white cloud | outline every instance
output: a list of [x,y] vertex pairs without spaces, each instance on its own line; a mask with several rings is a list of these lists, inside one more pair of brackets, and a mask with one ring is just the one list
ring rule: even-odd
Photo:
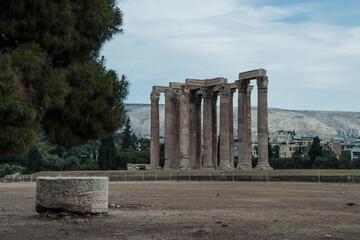
[[[267,68],[271,84],[281,89],[287,101],[282,101],[277,97],[269,95],[269,102],[275,107],[298,109],[297,101],[291,99],[297,99],[296,93],[307,99],[315,98],[313,91],[309,92],[309,88],[317,89],[319,95],[328,102],[330,98],[329,94],[339,92],[339,87],[346,88],[346,84],[360,88],[354,76],[359,75],[358,64],[360,57],[360,28],[337,25],[319,21],[301,20],[293,22],[287,19],[315,13],[309,4],[305,7],[293,5],[289,7],[263,6],[257,7],[252,5],[252,1],[182,0],[169,1],[163,0],[123,0],[118,3],[124,14],[124,33],[105,45],[103,53],[108,60],[108,65],[127,75],[132,83],[130,91],[129,102],[149,102],[149,95],[152,85],[165,85],[172,81],[180,82],[187,78],[209,78],[223,76],[234,81],[239,72],[257,68]],[[325,105],[314,105],[314,101],[308,100],[310,106],[306,109],[320,109]],[[353,105],[354,110],[360,111],[360,107]],[[352,87],[349,94],[355,93]],[[322,94],[321,89],[327,90]],[[294,94],[293,89],[298,90]],[[344,102],[348,96],[344,96]]]

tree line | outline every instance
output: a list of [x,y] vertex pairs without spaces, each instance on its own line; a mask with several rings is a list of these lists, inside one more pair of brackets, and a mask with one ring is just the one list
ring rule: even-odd
[[[329,146],[321,147],[319,137],[314,137],[309,149],[305,148],[301,148],[296,151],[290,158],[283,158],[279,157],[279,147],[272,149],[269,145],[269,164],[275,169],[360,169],[360,160],[351,161],[351,153],[348,151],[342,151],[339,160]],[[257,159],[253,159],[253,164],[257,163]]]
[[96,141],[89,141],[82,146],[69,149],[50,143],[41,129],[39,129],[40,137],[35,147],[32,147],[29,151],[19,154],[11,154],[0,158],[0,177],[4,175],[19,172],[26,174],[42,171],[70,171],[93,170],[119,170],[126,169],[127,163],[133,163],[146,164],[150,163],[150,140],[146,138],[142,138],[138,139],[131,129],[130,118],[127,118],[125,126],[121,132],[117,132],[110,136]]
[[[41,171],[70,171],[93,170],[125,170],[128,163],[150,164],[150,140],[147,138],[138,139],[132,131],[129,117],[123,130],[98,141],[90,141],[86,144],[80,147],[76,147],[69,150],[51,143],[46,140],[45,135],[41,134],[36,146],[32,148],[27,152],[15,155],[10,155],[0,158],[0,176],[17,172],[30,173]],[[350,151],[342,151],[339,160],[333,151],[328,147],[321,147],[319,138],[315,137],[309,149],[302,148],[297,151],[289,158],[283,158],[279,157],[279,147],[273,148],[269,147],[269,163],[275,169],[360,169],[360,160],[351,161]],[[163,167],[164,163],[164,144],[160,144],[160,166]],[[254,168],[257,163],[257,158],[253,158],[252,164]],[[39,133],[43,132],[40,128]],[[237,161],[234,162],[236,167]]]

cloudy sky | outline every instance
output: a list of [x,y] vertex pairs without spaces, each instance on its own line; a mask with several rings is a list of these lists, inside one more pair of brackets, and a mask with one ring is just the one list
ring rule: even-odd
[[[123,32],[105,44],[102,53],[107,60],[107,66],[126,76],[131,84],[129,95],[125,103],[150,103],[150,94],[152,85],[166,85],[170,82],[184,82],[186,78],[202,79],[220,77],[226,77],[230,83],[236,80],[240,72],[261,68],[266,69],[269,77],[269,107],[298,110],[315,110],[360,111],[360,0],[354,0],[144,0],[119,0],[118,4],[124,15]],[[252,95],[252,105],[256,106],[256,86]],[[162,95],[159,103],[164,103]]]

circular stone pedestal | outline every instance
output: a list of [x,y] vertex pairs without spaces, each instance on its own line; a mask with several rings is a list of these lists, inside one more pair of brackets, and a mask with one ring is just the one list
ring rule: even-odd
[[84,214],[89,214],[106,213],[108,210],[108,177],[62,177],[58,178],[44,177],[38,177],[36,181],[36,202],[35,207],[37,212],[40,213],[50,211],[58,212],[63,211]]

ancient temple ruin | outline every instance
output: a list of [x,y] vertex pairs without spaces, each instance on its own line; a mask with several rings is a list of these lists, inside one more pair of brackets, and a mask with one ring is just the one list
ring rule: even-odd
[[[268,106],[267,101],[268,79],[265,69],[259,69],[238,74],[240,78],[233,83],[228,83],[227,78],[218,78],[201,80],[195,79],[186,79],[185,83],[170,82],[169,87],[161,86],[154,86],[151,95],[151,168],[159,168],[159,101],[160,93],[164,93],[165,97],[165,160],[164,169],[194,169],[207,168],[234,169],[233,102],[233,93],[238,89],[238,162],[237,169],[247,170],[252,169],[251,156],[251,89],[250,80],[256,80],[258,91],[258,163],[255,169],[272,169],[268,162]],[[217,138],[217,100],[220,95],[220,145],[218,149]],[[201,110],[203,106],[203,126],[201,126]],[[218,151],[220,160],[218,165]]]

